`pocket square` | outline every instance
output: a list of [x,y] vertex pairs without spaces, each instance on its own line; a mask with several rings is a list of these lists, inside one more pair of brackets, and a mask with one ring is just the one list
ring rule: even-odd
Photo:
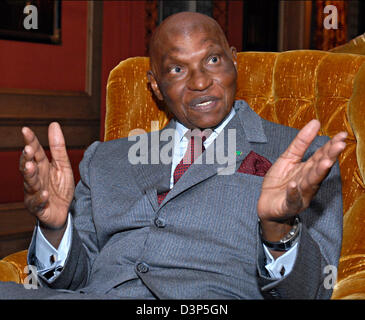
[[242,162],[240,166],[237,171],[238,172],[260,176],[264,176],[271,166],[272,165],[270,161],[264,157],[258,154],[253,151],[251,151],[245,158]]

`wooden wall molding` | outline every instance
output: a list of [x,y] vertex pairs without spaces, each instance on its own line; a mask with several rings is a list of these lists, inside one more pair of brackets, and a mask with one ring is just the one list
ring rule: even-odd
[[[21,127],[25,125],[35,130],[40,137],[47,137],[48,124],[53,121],[58,121],[64,130],[65,137],[68,148],[85,148],[92,142],[100,139],[100,117],[101,83],[102,51],[102,31],[103,3],[98,1],[88,1],[88,8],[86,80],[84,92],[36,90],[24,89],[0,89],[0,136],[5,138],[0,140],[0,151],[17,150],[24,145],[21,133]],[[48,138],[42,138],[41,143],[48,148]]]
[[278,51],[283,51],[299,49],[309,49],[310,47],[311,15],[312,1],[298,0],[296,1],[280,1],[279,4]]
[[35,219],[25,208],[23,203],[13,203],[11,204],[0,204],[0,215],[1,219],[0,230],[0,259],[12,253],[25,249],[29,246],[30,242],[33,232],[35,224]]

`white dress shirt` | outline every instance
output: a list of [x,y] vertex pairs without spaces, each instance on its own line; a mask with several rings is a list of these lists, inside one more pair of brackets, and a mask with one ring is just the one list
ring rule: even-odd
[[[54,275],[49,280],[50,282],[60,273],[65,262],[71,245],[72,225],[72,217],[69,213],[66,231],[57,250],[51,245],[43,235],[39,227],[37,227],[35,254],[39,263],[37,267],[39,273],[44,274],[54,269]],[[286,275],[291,271],[295,261],[297,252],[297,247],[298,243],[296,243],[290,250],[276,259],[273,258],[270,252],[265,245],[263,245],[266,258],[267,259],[265,267],[271,278],[275,278],[278,279]],[[178,122],[177,123],[175,133],[175,143],[173,152],[171,174],[170,185],[170,189],[173,188],[174,182],[173,175],[176,167],[183,157],[187,149],[189,141],[185,135],[188,130],[185,126]],[[210,136],[204,141],[204,145],[205,149],[215,140],[218,135],[232,118],[235,114],[234,108],[220,125],[214,129]]]

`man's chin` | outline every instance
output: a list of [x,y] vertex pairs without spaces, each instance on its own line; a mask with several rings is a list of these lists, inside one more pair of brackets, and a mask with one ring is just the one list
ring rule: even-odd
[[223,120],[223,118],[219,121],[218,121],[215,119],[210,121],[208,120],[201,121],[194,123],[194,127],[202,130],[207,129],[213,129],[219,125]]
[[207,115],[203,117],[202,118],[199,122],[197,121],[196,123],[200,129],[213,129],[221,124],[228,115],[230,112],[230,110],[226,111],[228,112],[220,113],[215,113],[212,115],[210,114],[209,116]]

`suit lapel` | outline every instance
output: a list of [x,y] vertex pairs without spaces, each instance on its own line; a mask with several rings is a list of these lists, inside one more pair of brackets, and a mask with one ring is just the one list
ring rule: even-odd
[[[217,174],[224,174],[223,171],[232,174],[236,171],[242,161],[252,149],[254,143],[267,143],[267,139],[263,129],[261,118],[243,101],[236,101],[234,106],[236,114],[226,126],[215,140],[201,156],[201,164],[199,164],[199,157],[189,168],[174,187],[167,195],[160,207],[181,193],[199,183]],[[227,167],[227,163],[219,163],[216,157],[214,163],[208,163],[206,157],[213,147],[216,152],[229,156],[233,159],[230,167]],[[229,132],[234,133],[236,142],[235,146],[229,148],[228,144],[229,138]],[[224,144],[217,142],[224,139]],[[223,152],[221,148],[225,151]]]
[[[148,164],[143,164],[139,163],[132,166],[135,173],[134,177],[142,192],[145,193],[154,210],[157,211],[159,207],[157,200],[157,193],[161,193],[169,190],[170,184],[171,168],[171,164],[164,164],[160,160],[158,164],[151,164],[151,155],[154,153],[159,152],[159,156],[161,153],[161,149],[171,141],[161,141],[160,137],[168,129],[175,129],[176,122],[172,119],[165,128],[157,132],[148,133],[148,150],[144,152],[148,152]],[[159,141],[159,147],[155,149],[152,145],[152,141],[154,142]],[[144,150],[140,150],[141,153]]]

